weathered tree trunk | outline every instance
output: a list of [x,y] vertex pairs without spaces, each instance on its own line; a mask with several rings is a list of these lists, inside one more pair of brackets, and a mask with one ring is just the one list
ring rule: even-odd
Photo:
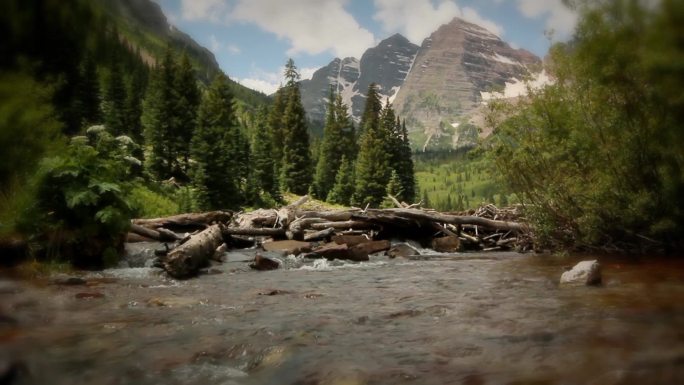
[[209,261],[214,255],[217,249],[224,242],[221,227],[217,224],[209,227],[203,231],[191,237],[188,241],[169,252],[167,256],[163,258],[162,263],[165,270],[171,276],[179,279],[192,277],[198,273],[199,269],[207,265]]
[[171,216],[162,218],[144,219],[136,219],[132,220],[132,224],[154,229],[162,227],[171,229],[176,228],[204,228],[213,223],[226,223],[232,218],[233,213],[225,211],[211,211],[213,212],[195,213],[190,213]]
[[373,210],[368,210],[369,213],[388,214],[393,214],[399,217],[419,220],[458,225],[464,225],[464,224],[480,226],[492,229],[517,232],[523,232],[527,230],[526,226],[520,223],[494,220],[473,216],[458,216],[445,214],[434,212],[429,212],[413,209],[400,209]]

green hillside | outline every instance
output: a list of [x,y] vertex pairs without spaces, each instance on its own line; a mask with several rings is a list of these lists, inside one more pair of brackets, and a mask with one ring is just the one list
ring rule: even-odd
[[[198,77],[207,85],[221,70],[212,52],[200,45],[185,33],[170,25],[158,4],[150,0],[121,0],[117,1],[103,0],[98,0],[93,3],[95,7],[105,14],[107,19],[114,22],[120,34],[127,44],[134,50],[139,50],[144,61],[149,65],[154,65],[168,47],[179,54],[184,52],[188,54],[197,72]],[[250,89],[231,80],[230,82],[231,88],[238,102],[254,107],[269,102],[268,96],[260,92]]]

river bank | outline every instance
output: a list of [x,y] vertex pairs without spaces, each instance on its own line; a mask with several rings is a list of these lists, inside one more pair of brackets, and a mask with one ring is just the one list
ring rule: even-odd
[[177,282],[151,267],[111,269],[96,273],[79,273],[67,280],[61,275],[28,282],[3,278],[0,287],[0,362],[15,364],[16,384],[71,384],[75,383],[136,384],[520,384],[672,384],[684,381],[684,264],[680,261],[599,257],[605,274],[603,287],[560,287],[557,281],[564,268],[587,256],[565,258],[515,253],[437,254],[419,261],[373,256],[366,262],[333,261],[282,257],[282,269],[263,273],[248,268],[249,254],[231,253],[224,264],[193,280]]

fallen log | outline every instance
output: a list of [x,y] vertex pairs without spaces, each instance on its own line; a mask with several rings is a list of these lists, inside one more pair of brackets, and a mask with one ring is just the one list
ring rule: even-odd
[[147,219],[132,219],[132,224],[152,229],[156,229],[162,227],[167,228],[204,228],[213,223],[226,223],[232,218],[233,214],[232,212],[224,211],[212,211],[210,212],[181,214],[167,217]]
[[209,227],[203,231],[191,237],[188,241],[172,250],[161,260],[163,268],[172,277],[180,279],[192,277],[197,274],[200,269],[208,264],[209,259],[213,257],[218,247],[224,243],[220,224],[216,224]]
[[333,228],[339,230],[344,230],[353,229],[357,230],[362,229],[373,229],[378,227],[378,226],[370,222],[362,220],[347,220],[349,221],[335,222],[325,222],[315,223],[311,225],[311,229],[319,230],[327,228]]
[[279,228],[249,228],[231,227],[227,227],[222,230],[224,236],[233,235],[261,236],[280,237],[284,237],[286,232],[285,229]]
[[523,224],[515,222],[493,220],[475,216],[458,216],[433,212],[428,213],[424,211],[413,209],[396,209],[374,210],[367,210],[371,213],[391,213],[401,218],[452,224],[455,225],[469,225],[480,226],[491,229],[518,232],[524,232],[529,229]]
[[334,234],[335,230],[334,228],[329,228],[322,230],[313,232],[308,234],[305,234],[303,240],[309,242],[316,241],[329,238],[330,237]]

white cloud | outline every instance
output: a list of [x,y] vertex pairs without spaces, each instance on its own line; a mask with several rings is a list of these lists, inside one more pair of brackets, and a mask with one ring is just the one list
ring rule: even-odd
[[373,18],[382,24],[383,29],[388,33],[400,32],[413,42],[419,44],[440,26],[449,22],[456,16],[479,25],[500,36],[505,32],[502,26],[481,16],[475,9],[468,7],[460,7],[452,0],[439,0],[435,3],[431,0],[374,0],[376,11]]
[[[253,65],[248,77],[236,80],[241,84],[248,87],[265,93],[269,95],[273,93],[282,85],[286,83],[284,76],[285,67],[281,66],[276,72],[268,72],[254,66]],[[306,67],[298,69],[302,79],[310,79],[315,71],[319,69],[318,67]]]
[[303,68],[299,68],[300,76],[301,74],[301,79],[311,79],[315,71],[316,71],[320,68],[318,67],[305,67]]
[[358,57],[369,47],[375,43],[375,39],[372,33],[359,25],[352,15],[343,8],[348,0],[290,0],[286,1],[258,0],[238,0],[236,5],[229,15],[230,20],[254,23],[262,29],[288,41],[291,45],[287,55],[294,55],[302,52],[314,55],[325,52],[331,52],[339,57],[354,56]]
[[518,0],[518,8],[525,17],[530,18],[538,18],[542,17],[546,19],[545,25],[547,29],[555,31],[558,38],[564,38],[569,37],[572,33],[576,24],[578,16],[576,12],[563,5],[561,0]]
[[181,17],[186,20],[193,21],[209,20],[208,21],[218,22],[228,9],[227,4],[224,0],[181,0]]
[[216,55],[223,51],[227,52],[234,55],[241,53],[241,51],[239,47],[233,44],[225,44],[218,40],[215,34],[211,34],[209,38],[209,49]]
[[247,78],[237,79],[238,82],[244,86],[255,90],[260,91],[268,95],[273,94],[279,88],[280,83],[273,83],[266,80],[261,79]]
[[220,51],[221,45],[221,44],[218,40],[215,35],[211,34],[209,40],[210,45],[209,47],[212,52],[212,53],[216,54]]

